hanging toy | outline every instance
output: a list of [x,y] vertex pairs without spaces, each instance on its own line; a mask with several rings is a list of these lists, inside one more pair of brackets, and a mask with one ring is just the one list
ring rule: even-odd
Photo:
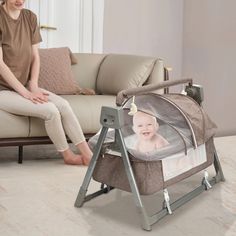
[[135,96],[133,96],[132,102],[130,106],[130,112],[128,114],[132,116],[138,111],[137,107],[135,103]]

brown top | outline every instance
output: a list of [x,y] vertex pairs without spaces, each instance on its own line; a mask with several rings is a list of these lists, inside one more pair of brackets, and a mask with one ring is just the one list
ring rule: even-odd
[[[42,41],[41,37],[37,23],[37,18],[35,14],[27,9],[22,9],[18,18],[14,19],[7,14],[2,5],[0,5],[0,47],[2,47],[3,55],[3,60],[13,73],[20,82],[25,86],[29,79],[31,62],[32,56],[32,45],[36,44]],[[3,79],[0,74],[0,90],[11,89],[8,85]]]

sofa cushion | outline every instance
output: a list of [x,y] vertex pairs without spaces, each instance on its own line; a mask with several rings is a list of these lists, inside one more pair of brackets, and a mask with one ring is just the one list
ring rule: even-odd
[[100,54],[80,53],[74,53],[73,55],[75,56],[78,62],[77,64],[72,65],[72,71],[75,79],[81,87],[86,88],[96,89],[96,81],[98,73],[100,66],[106,55],[104,54]]
[[71,69],[71,65],[76,63],[76,59],[68,48],[64,46],[64,48],[39,49],[40,60],[41,66],[40,65],[39,82],[39,86],[54,93],[59,94],[75,94],[79,92],[80,88],[74,79],[73,74]]
[[1,132],[0,133],[0,138],[11,138],[24,137],[28,137],[29,133],[29,118],[25,116],[16,115],[0,110],[0,118],[1,116],[0,128]]
[[145,84],[152,84],[159,83],[164,81],[164,65],[163,60],[158,58],[155,63],[153,68],[152,72],[149,77]]
[[107,56],[101,65],[98,76],[97,81],[97,89],[98,93],[105,94],[111,94],[116,95],[119,91],[130,88],[138,87],[142,86],[149,76],[153,68],[156,59],[141,56],[125,55],[118,55],[112,54]]
[[[157,59],[153,68],[152,72],[149,77],[147,81],[146,80],[145,85],[148,84],[156,84],[164,81],[164,64],[162,59]],[[164,89],[158,89],[160,90],[152,91],[159,94],[163,94],[164,93]]]

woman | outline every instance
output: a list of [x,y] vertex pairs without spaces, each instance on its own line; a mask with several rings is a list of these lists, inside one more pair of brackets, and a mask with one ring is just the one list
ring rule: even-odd
[[[38,49],[41,38],[37,24],[37,20],[36,15],[29,10],[23,8],[25,0],[4,0],[0,6],[0,109],[13,114],[38,117],[44,120],[47,133],[58,150],[62,155],[66,164],[83,164],[88,165],[91,159],[92,153],[86,142],[79,123],[67,101],[60,97],[52,93],[38,87],[38,80],[40,64]],[[81,155],[74,154],[70,149],[66,139],[65,132],[80,151]]]

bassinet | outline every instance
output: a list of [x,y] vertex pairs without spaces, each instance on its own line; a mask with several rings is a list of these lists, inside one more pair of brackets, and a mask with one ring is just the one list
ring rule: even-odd
[[[102,130],[89,141],[90,145],[94,147],[94,154],[74,206],[81,207],[84,202],[113,188],[116,188],[127,191],[132,192],[135,198],[135,202],[141,215],[143,229],[147,230],[151,230],[151,225],[183,204],[203,191],[209,189],[214,184],[225,179],[224,178],[216,152],[214,147],[213,138],[216,128],[215,124],[211,121],[200,105],[196,101],[190,97],[182,94],[168,94],[160,95],[156,93],[150,93],[150,91],[156,91],[157,89],[188,82],[190,88],[194,88],[192,84],[192,80],[182,80],[172,82],[168,81],[156,86],[146,86],[143,88],[124,91],[120,92],[117,97],[117,104],[123,106],[115,108],[103,107],[101,114],[101,123],[103,126]],[[201,185],[197,188],[172,204],[166,188],[204,169],[214,163],[216,171],[216,175],[213,179],[209,180],[206,171]],[[163,189],[164,197],[164,202],[163,209],[152,217],[148,216],[141,200],[140,195],[149,195],[155,193]],[[86,196],[86,192],[92,176],[94,180],[102,183],[102,189],[94,194]],[[107,185],[106,189],[103,184]],[[135,95],[135,99],[131,96]]]

